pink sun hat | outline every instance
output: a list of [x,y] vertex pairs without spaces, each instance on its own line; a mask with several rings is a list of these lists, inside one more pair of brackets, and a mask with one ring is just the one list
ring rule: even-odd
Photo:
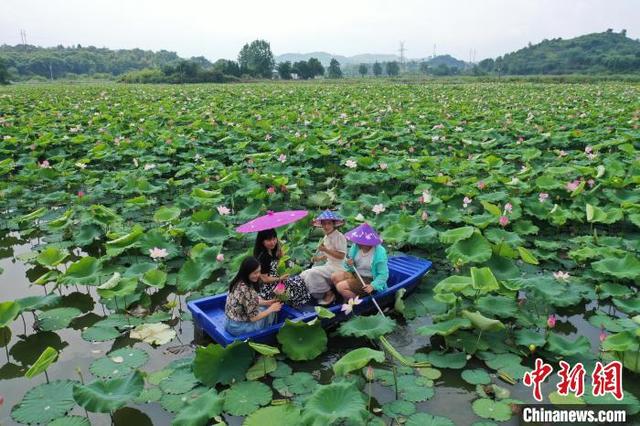
[[371,226],[367,223],[363,223],[363,224],[345,233],[345,237],[349,240],[357,244],[369,246],[375,246],[383,242],[383,241],[380,237]]

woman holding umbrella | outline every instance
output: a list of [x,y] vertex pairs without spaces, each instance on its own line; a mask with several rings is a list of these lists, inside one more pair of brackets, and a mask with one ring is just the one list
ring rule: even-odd
[[[332,280],[337,290],[345,300],[370,294],[375,291],[381,291],[387,288],[387,281],[389,276],[387,252],[382,245],[382,240],[369,224],[365,223],[344,234],[347,239],[354,243],[351,247],[343,265],[346,272],[337,272],[332,275]],[[362,278],[364,285],[357,276],[357,271]]]

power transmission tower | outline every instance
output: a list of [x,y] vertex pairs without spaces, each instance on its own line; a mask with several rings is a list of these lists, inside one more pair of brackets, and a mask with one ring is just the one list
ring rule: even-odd
[[436,56],[436,44],[434,44],[433,47],[433,53],[432,58],[435,58]]
[[27,40],[26,31],[23,29],[20,30],[21,44],[25,45],[27,44]]
[[405,61],[405,52],[406,50],[404,46],[404,41],[400,41],[400,46],[399,50],[400,56],[400,61],[403,67],[404,67]]

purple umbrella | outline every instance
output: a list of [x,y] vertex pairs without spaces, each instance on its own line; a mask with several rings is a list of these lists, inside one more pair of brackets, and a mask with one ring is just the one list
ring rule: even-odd
[[284,211],[278,212],[268,211],[267,214],[256,218],[236,228],[236,231],[240,233],[248,233],[261,231],[263,230],[277,228],[297,221],[307,216],[308,211],[304,210],[295,210],[293,211]]

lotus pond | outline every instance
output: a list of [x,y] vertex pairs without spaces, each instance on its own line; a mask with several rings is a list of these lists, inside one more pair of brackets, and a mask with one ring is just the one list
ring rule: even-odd
[[[0,89],[0,382],[1,424],[164,424],[199,425],[224,422],[236,425],[341,424],[478,425],[517,424],[516,404],[534,402],[532,389],[521,382],[539,357],[556,368],[542,388],[544,401],[556,404],[622,404],[638,422],[640,358],[640,86],[632,84],[402,84],[383,82],[348,84],[276,84],[177,86],[19,86]],[[433,260],[434,268],[412,295],[400,295],[388,315],[354,315],[336,329],[324,330],[317,324],[286,324],[272,346],[239,343],[225,348],[194,338],[194,327],[185,302],[225,291],[229,278],[252,246],[251,236],[234,233],[235,226],[265,212],[265,210],[336,208],[352,227],[366,220],[380,231],[390,253],[406,252]],[[280,230],[286,253],[279,267],[293,274],[306,266],[320,237],[305,220]],[[592,396],[589,375],[597,361],[623,363],[624,399]],[[586,366],[586,391],[583,397],[560,396],[555,388],[559,361]]]

